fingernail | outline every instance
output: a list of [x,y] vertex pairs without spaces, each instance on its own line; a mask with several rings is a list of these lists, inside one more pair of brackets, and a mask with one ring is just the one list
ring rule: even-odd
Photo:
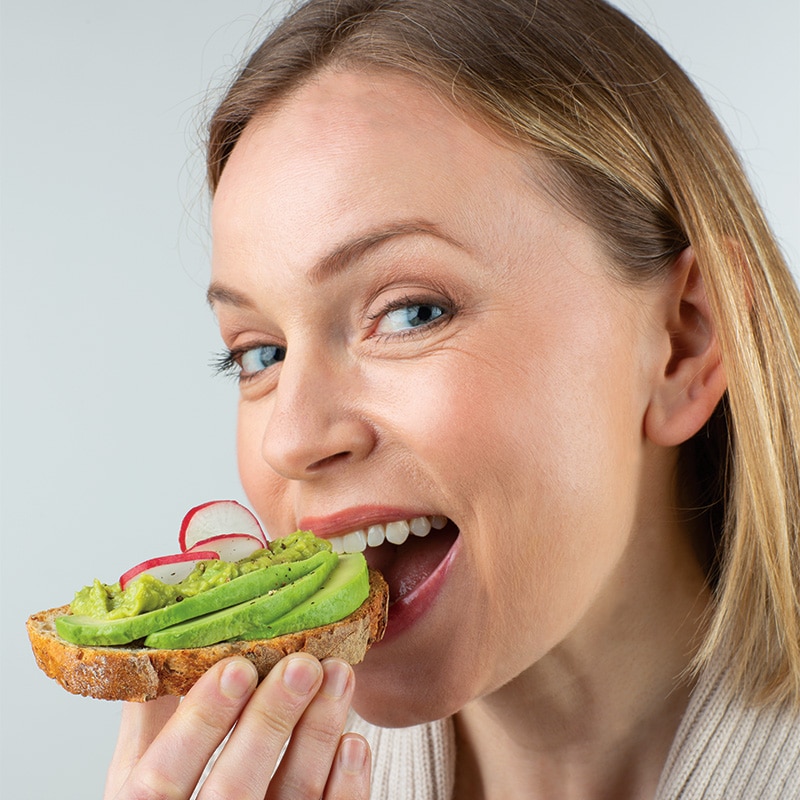
[[339,755],[340,763],[343,769],[348,772],[355,773],[361,772],[366,766],[369,753],[368,748],[364,740],[356,736],[348,736],[342,740],[339,749]]
[[341,698],[345,693],[347,689],[350,677],[351,669],[346,663],[340,661],[332,660],[323,663],[324,676],[323,690],[329,697],[336,698]]
[[304,695],[311,691],[319,678],[321,669],[320,663],[314,659],[302,657],[296,657],[289,660],[284,669],[283,677],[284,684],[292,691],[297,694]]
[[255,667],[247,660],[238,658],[226,665],[220,677],[220,689],[228,698],[237,700],[249,694],[256,685],[258,677]]

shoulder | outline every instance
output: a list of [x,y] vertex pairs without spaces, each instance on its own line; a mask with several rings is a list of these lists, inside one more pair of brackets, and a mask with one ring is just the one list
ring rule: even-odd
[[724,665],[711,665],[698,682],[669,754],[657,793],[657,800],[672,800],[676,798],[725,798],[729,800],[744,800],[757,797],[761,800],[788,800],[800,796],[800,709],[788,705],[756,706],[747,704],[730,690]]

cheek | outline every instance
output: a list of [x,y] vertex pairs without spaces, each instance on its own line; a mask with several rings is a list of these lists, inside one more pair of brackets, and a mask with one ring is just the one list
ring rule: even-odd
[[420,439],[438,465],[440,480],[454,492],[472,568],[464,577],[479,608],[493,609],[491,628],[500,639],[527,629],[531,635],[524,658],[540,655],[566,634],[591,603],[624,551],[635,512],[640,441],[629,371],[622,360],[595,355],[592,366],[571,369],[575,359],[542,359],[525,370],[505,364],[493,374],[484,364],[482,380],[451,380],[445,403],[433,404],[423,418],[430,437]]
[[249,503],[272,537],[283,535],[291,532],[282,528],[282,518],[280,514],[282,493],[277,475],[269,468],[262,455],[262,443],[264,432],[261,415],[251,407],[240,404],[237,422],[237,460],[240,479]]
[[261,443],[261,438],[258,431],[253,423],[252,415],[240,404],[237,417],[237,458],[240,477],[246,492],[250,495],[251,489],[257,487],[260,476],[260,471],[266,466],[260,457]]
[[507,514],[519,509],[529,514],[532,504],[545,511],[537,500],[563,498],[572,506],[598,482],[607,487],[620,472],[633,468],[632,453],[640,439],[623,370],[611,370],[611,364],[598,364],[585,368],[563,358],[531,358],[529,353],[507,353],[489,362],[473,354],[439,363],[417,382],[426,389],[406,398],[393,416],[393,425],[419,456],[422,463],[435,468],[437,478],[456,492],[465,488],[464,498],[493,500],[497,512]]

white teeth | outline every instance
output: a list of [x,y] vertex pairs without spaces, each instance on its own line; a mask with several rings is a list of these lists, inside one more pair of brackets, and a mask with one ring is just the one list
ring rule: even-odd
[[409,522],[410,532],[419,537],[424,537],[431,531],[431,520],[427,517],[416,517]]
[[359,530],[329,539],[334,553],[347,553],[362,552],[368,547],[378,547],[387,541],[395,545],[402,545],[408,538],[410,534],[420,537],[426,537],[432,529],[443,529],[447,523],[447,518],[442,516],[418,517],[410,520],[394,521],[385,525],[375,524],[364,530]]
[[361,529],[347,534],[343,537],[343,544],[344,552],[349,553],[362,552],[366,549],[367,543],[367,537]]
[[395,545],[401,545],[407,540],[410,530],[408,522],[404,521],[399,521],[386,524],[386,540]]
[[373,525],[368,528],[367,535],[367,545],[370,547],[377,547],[384,543],[385,535],[385,531],[383,525]]

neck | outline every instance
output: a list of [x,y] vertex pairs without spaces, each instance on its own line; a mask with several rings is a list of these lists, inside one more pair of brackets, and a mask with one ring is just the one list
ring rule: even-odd
[[710,600],[699,565],[688,552],[668,554],[652,571],[643,565],[653,558],[632,559],[633,570],[623,566],[612,582],[614,586],[567,640],[502,688],[464,707],[455,718],[458,753],[456,796],[464,800],[543,798],[550,800],[622,800],[653,797],[664,764],[693,686],[687,670],[698,644],[702,621]]

